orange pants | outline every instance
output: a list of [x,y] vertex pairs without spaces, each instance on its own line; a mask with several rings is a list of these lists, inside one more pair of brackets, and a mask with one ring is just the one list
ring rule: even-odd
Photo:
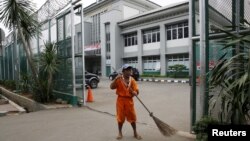
[[124,97],[122,97],[118,96],[116,104],[116,108],[117,112],[116,117],[117,115],[117,121],[120,123],[124,123],[125,119],[129,122],[132,123],[132,122],[136,122],[136,116],[134,107],[134,103],[132,98]]

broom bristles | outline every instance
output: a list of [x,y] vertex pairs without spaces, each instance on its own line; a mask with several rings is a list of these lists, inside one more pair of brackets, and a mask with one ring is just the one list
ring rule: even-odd
[[152,117],[161,133],[165,136],[169,136],[174,135],[177,131],[177,130],[165,123],[156,117],[152,115],[151,117]]

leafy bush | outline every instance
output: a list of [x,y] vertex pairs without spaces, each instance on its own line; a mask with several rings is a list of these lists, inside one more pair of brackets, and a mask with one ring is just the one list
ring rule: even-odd
[[23,73],[21,73],[21,79],[20,84],[19,84],[22,91],[24,92],[28,92],[29,90],[30,84],[29,83],[29,79],[31,79],[27,74]]
[[[221,50],[225,52],[216,65],[210,72],[209,82],[210,86],[209,88],[211,92],[218,92],[218,94],[214,94],[210,100],[210,106],[213,108],[217,104],[221,105],[219,111],[220,111],[219,115],[221,119],[225,122],[232,124],[245,124],[249,123],[250,115],[250,94],[249,96],[250,90],[250,32],[238,34],[236,33],[230,33],[226,31],[222,30],[229,36],[221,40],[227,43]],[[245,29],[249,31],[250,23],[245,23],[239,28]]]
[[2,80],[2,82],[1,82],[3,86],[9,89],[14,90],[16,89],[16,84],[14,80]]
[[196,140],[199,141],[207,141],[208,139],[208,125],[216,125],[220,124],[219,122],[211,117],[207,116],[208,117],[204,117],[200,119],[200,120],[196,122],[193,128],[193,130],[196,134]]
[[183,78],[188,77],[188,71],[184,71],[188,69],[187,68],[185,65],[181,64],[174,64],[176,65],[169,66],[169,70],[167,74],[169,77],[179,78],[183,77],[185,77]]

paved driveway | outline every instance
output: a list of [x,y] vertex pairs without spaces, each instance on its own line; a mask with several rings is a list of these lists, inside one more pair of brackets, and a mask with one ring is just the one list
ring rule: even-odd
[[[91,110],[85,107],[79,107],[60,109],[48,110],[13,116],[0,117],[0,141],[18,141],[22,140],[29,141],[70,141],[116,141],[117,129],[116,120],[114,116],[115,112],[115,102],[116,98],[115,91],[109,89],[110,80],[101,80],[101,82],[98,89],[93,89],[94,103],[88,103],[86,105],[96,110]],[[190,128],[189,89],[188,84],[174,84],[166,83],[144,82],[138,82],[140,90],[140,99],[147,105],[149,109],[153,111],[155,116],[178,130],[189,132]],[[152,140],[161,141],[191,141],[195,139],[192,139],[176,135],[168,138],[162,136],[151,117],[148,114],[139,102],[139,101],[135,99],[135,104],[138,117],[138,131],[143,138],[144,141],[154,141]],[[131,141],[135,140],[132,135],[133,134],[131,126],[126,122],[123,129],[124,136],[123,140],[127,141]]]

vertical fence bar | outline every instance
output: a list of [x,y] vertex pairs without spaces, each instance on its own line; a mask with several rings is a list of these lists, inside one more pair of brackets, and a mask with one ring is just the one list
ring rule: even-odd
[[207,50],[208,46],[207,45],[207,32],[206,27],[207,29],[206,22],[208,22],[206,16],[207,18],[207,0],[200,0],[199,6],[200,16],[200,92],[201,100],[200,98],[201,106],[201,115],[204,116],[208,114],[208,100],[207,83],[207,79],[206,75],[207,71],[207,58],[208,60]]
[[[71,45],[72,57],[72,61],[71,59],[72,63],[72,84],[73,88],[72,86],[73,90],[73,99],[75,99],[76,95],[76,91],[75,78],[75,54],[74,45],[75,47],[74,42],[74,34],[75,30],[74,25],[74,10],[73,6],[74,6],[71,0]],[[73,100],[73,104],[76,104],[74,100]]]
[[191,128],[194,126],[196,119],[196,90],[195,92],[196,87],[195,74],[194,75],[195,69],[195,50],[193,45],[193,41],[192,38],[194,33],[195,33],[193,29],[195,27],[194,23],[195,19],[195,0],[189,0],[189,56],[190,66],[189,73],[190,95],[190,129],[191,133],[193,129]]
[[83,85],[83,105],[86,106],[86,102],[85,91],[85,52],[84,48],[85,50],[85,46],[84,37],[85,37],[84,32],[84,4],[83,0],[81,2],[81,24],[82,40],[82,63],[83,79],[83,83],[82,81]]

